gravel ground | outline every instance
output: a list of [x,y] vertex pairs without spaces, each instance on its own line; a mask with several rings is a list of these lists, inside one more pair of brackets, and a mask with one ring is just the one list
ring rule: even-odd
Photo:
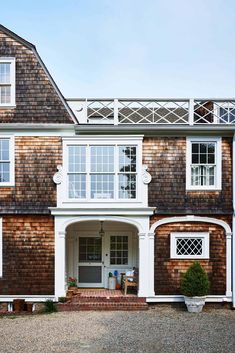
[[190,314],[185,311],[167,306],[158,307],[145,312],[69,312],[19,317],[5,317],[0,320],[0,353],[22,352],[27,353],[47,353],[51,352],[66,353],[80,352],[85,353],[165,353],[228,353],[235,352],[235,311],[224,309],[208,309],[200,314]]

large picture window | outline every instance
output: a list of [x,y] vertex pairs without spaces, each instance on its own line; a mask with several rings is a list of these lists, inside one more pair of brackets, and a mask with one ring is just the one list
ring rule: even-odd
[[187,170],[186,175],[187,189],[221,189],[221,143],[220,139],[215,138],[209,139],[199,139],[193,138],[187,140]]
[[111,145],[98,145],[93,144],[89,145],[68,145],[67,150],[68,168],[67,166],[68,184],[68,199],[85,199],[98,200],[105,199],[114,200],[137,199],[137,145]]
[[13,58],[1,58],[0,56],[0,107],[3,106],[14,106],[15,104],[15,59]]

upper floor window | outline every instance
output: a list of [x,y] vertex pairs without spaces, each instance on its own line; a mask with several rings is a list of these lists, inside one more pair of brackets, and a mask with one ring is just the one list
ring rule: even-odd
[[186,183],[186,188],[189,190],[198,190],[202,189],[208,190],[213,189],[221,189],[221,138],[187,138],[187,152]]
[[13,138],[9,137],[1,137],[0,135],[0,186],[9,186],[13,185],[14,181],[14,157],[13,142]]
[[6,57],[7,58],[0,58],[0,107],[14,106],[15,104],[15,59]]
[[136,199],[137,195],[139,168],[137,161],[139,157],[138,145],[117,143],[101,144],[102,139],[99,143],[89,144],[90,145],[66,143],[67,169],[67,191],[69,199],[112,200]]

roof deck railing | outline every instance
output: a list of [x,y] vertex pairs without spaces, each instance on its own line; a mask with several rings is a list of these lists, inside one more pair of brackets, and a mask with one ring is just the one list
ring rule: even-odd
[[136,124],[147,124],[161,125],[178,124],[187,125],[210,124],[235,124],[235,98],[233,99],[69,99],[68,102],[78,119],[79,123],[84,124],[109,124],[113,125]]

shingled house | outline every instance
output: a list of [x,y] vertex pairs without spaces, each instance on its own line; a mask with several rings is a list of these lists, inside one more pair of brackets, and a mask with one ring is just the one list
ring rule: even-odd
[[139,272],[138,297],[146,298],[146,302],[173,302],[183,300],[179,290],[180,276],[194,260],[200,261],[210,276],[211,286],[207,302],[232,302],[232,236],[234,191],[233,182],[233,166],[235,119],[235,99],[64,99],[33,45],[4,27],[0,27],[0,302],[11,302],[15,297],[35,302],[66,295],[68,276],[77,277],[79,288],[94,287],[107,288],[109,272],[122,274],[136,266]]

